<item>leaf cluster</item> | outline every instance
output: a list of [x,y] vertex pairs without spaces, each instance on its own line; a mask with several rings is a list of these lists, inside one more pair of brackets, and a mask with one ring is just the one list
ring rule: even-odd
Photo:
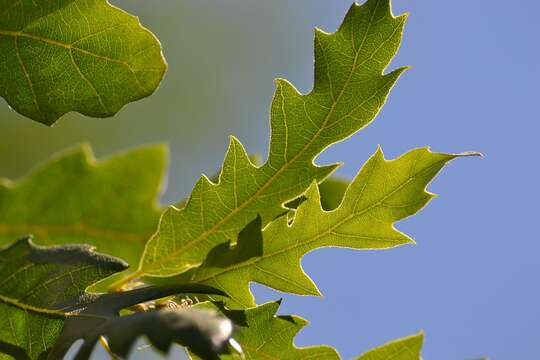
[[[147,146],[98,161],[86,145],[64,152],[20,180],[0,180],[0,286],[0,352],[19,359],[61,359],[76,340],[84,340],[75,358],[88,359],[98,341],[114,356],[127,357],[137,339],[144,335],[155,348],[166,353],[173,343],[185,346],[193,359],[283,359],[340,359],[336,350],[327,346],[296,347],[292,340],[307,322],[299,317],[278,315],[279,301],[257,305],[248,285],[255,282],[286,293],[319,296],[320,290],[300,265],[306,253],[325,247],[343,247],[360,250],[386,249],[415,243],[410,237],[394,228],[395,223],[420,211],[434,196],[425,188],[449,161],[476,153],[448,154],[417,148],[389,161],[379,147],[351,182],[332,176],[340,164],[318,165],[314,159],[328,147],[349,137],[373,121],[406,67],[386,71],[400,44],[407,15],[393,16],[390,0],[367,0],[363,5],[353,4],[336,33],[315,30],[315,79],[312,91],[303,95],[285,79],[277,79],[270,115],[271,138],[267,157],[262,164],[255,163],[239,140],[232,136],[219,173],[213,177],[201,176],[188,198],[164,209],[157,204],[167,159],[163,146]],[[102,0],[9,0],[0,2],[0,94],[17,112],[49,126],[69,110],[95,117],[111,116],[127,103],[152,94],[162,80],[166,67],[159,42],[136,18]],[[357,359],[420,359],[422,333],[384,345],[360,355]]]

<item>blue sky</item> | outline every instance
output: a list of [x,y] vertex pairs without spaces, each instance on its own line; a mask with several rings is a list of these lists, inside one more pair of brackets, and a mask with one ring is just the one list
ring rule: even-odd
[[[423,329],[426,333],[425,359],[468,359],[486,355],[493,359],[539,359],[540,353],[537,325],[540,315],[540,294],[535,285],[540,268],[538,235],[536,231],[539,173],[538,159],[539,121],[537,106],[540,69],[537,19],[540,3],[532,1],[505,2],[499,1],[455,1],[451,3],[416,1],[400,1],[395,4],[396,13],[407,11],[411,13],[401,51],[395,61],[395,65],[412,65],[413,69],[402,78],[380,116],[369,128],[327,152],[320,161],[344,160],[346,164],[341,173],[350,177],[379,143],[391,158],[413,147],[428,145],[438,151],[478,150],[485,154],[485,159],[463,159],[451,164],[429,188],[439,195],[421,214],[401,223],[398,227],[416,239],[417,246],[382,252],[360,253],[344,250],[324,250],[306,256],[303,265],[321,286],[325,299],[287,298],[283,311],[301,313],[313,322],[298,338],[300,343],[326,342],[336,346],[346,358],[386,340]],[[349,2],[339,2],[332,12],[325,15],[332,30]],[[307,77],[300,80],[306,87],[309,82]],[[265,298],[273,297],[264,291]]]
[[[531,0],[514,1],[487,0],[442,2],[438,1],[395,0],[395,13],[410,12],[402,47],[391,68],[404,65],[413,66],[396,85],[385,108],[372,125],[341,144],[332,147],[319,158],[318,163],[345,162],[338,174],[351,178],[380,143],[387,156],[392,158],[414,147],[429,145],[436,151],[455,152],[474,150],[484,153],[485,159],[472,158],[460,159],[449,165],[429,188],[440,196],[418,215],[397,225],[417,240],[417,245],[387,251],[363,252],[340,249],[321,249],[304,257],[303,264],[325,296],[321,298],[288,296],[254,285],[259,301],[284,298],[281,314],[298,314],[312,321],[297,338],[298,345],[325,344],[335,345],[346,359],[391,339],[425,330],[425,359],[471,359],[485,355],[492,359],[540,359],[540,342],[537,325],[540,320],[540,291],[536,288],[540,271],[540,241],[536,228],[540,190],[538,90],[540,79],[539,2]],[[141,143],[168,142],[172,148],[169,187],[162,202],[173,202],[186,195],[201,172],[213,173],[222,160],[229,133],[237,135],[251,152],[265,153],[268,140],[268,108],[273,90],[273,77],[286,77],[304,92],[310,89],[313,80],[312,28],[316,26],[330,32],[336,29],[351,2],[343,0],[296,0],[164,1],[159,4],[142,1],[116,1],[136,13],[162,39],[171,69],[159,91],[152,98],[129,106],[113,120],[94,120],[71,114],[52,129],[28,122],[1,106],[0,158],[13,158],[12,149],[26,149],[18,161],[0,163],[0,174],[15,177],[56,151],[83,141],[91,142],[99,156]]]

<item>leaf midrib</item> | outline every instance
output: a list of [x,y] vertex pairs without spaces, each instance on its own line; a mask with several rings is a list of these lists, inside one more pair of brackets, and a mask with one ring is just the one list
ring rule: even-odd
[[[332,99],[333,103],[322,124],[316,133],[301,149],[290,161],[285,163],[277,172],[266,180],[264,184],[249,198],[233,210],[226,216],[208,230],[204,232],[195,239],[187,243],[167,256],[160,258],[164,260],[153,262],[151,266],[141,266],[139,270],[131,275],[128,279],[133,279],[146,272],[146,270],[158,267],[174,258],[182,252],[191,248],[201,241],[205,240],[217,229],[244,208],[256,199],[258,195],[269,187],[276,178],[301,156],[305,153],[325,128],[327,124],[334,112],[336,107],[349,84],[353,74],[356,68],[360,53],[364,45],[379,4],[378,2],[372,14],[366,30],[363,35],[362,41],[359,47],[356,51],[355,58],[352,65],[347,79],[336,99]],[[200,265],[200,262],[197,264],[186,265],[183,270],[187,270]],[[178,273],[182,271],[181,269]]]
[[9,297],[0,294],[0,303],[15,307],[23,311],[35,313],[41,315],[53,317],[60,319],[75,318],[90,318],[95,319],[108,320],[110,317],[93,314],[85,313],[69,312],[65,312],[60,310],[56,310],[38,307],[23,303]]
[[9,297],[0,294],[0,302],[10,306],[13,306],[25,311],[36,313],[41,315],[45,315],[60,318],[66,318],[70,317],[79,316],[76,314],[63,312],[63,311],[37,307],[27,304],[19,302],[17,299],[13,299]]
[[[267,259],[309,244],[316,241],[322,237],[332,233],[334,230],[348,221],[355,217],[362,216],[374,208],[382,204],[387,199],[415,179],[424,172],[428,171],[442,163],[448,161],[445,159],[435,163],[417,173],[401,184],[389,193],[377,201],[377,202],[358,212],[350,214],[338,222],[331,226],[325,231],[307,239],[289,246],[285,247],[273,252],[254,258],[243,263],[228,267],[217,273],[214,273],[210,276],[200,278],[196,278],[197,283],[210,280],[224,273],[248,267],[261,261]],[[396,241],[397,244],[402,242]]]
[[[17,39],[22,38],[30,39],[51,45],[64,48],[69,51],[74,66],[84,82],[86,82],[95,93],[96,94],[101,107],[107,112],[108,110],[101,96],[95,87],[86,76],[84,76],[73,58],[73,50],[97,59],[113,63],[119,64],[127,68],[132,75],[138,88],[145,93],[149,91],[140,83],[135,71],[127,61],[116,59],[93,52],[73,45],[75,43],[81,40],[81,38],[72,43],[68,43],[53,39],[47,38],[37,35],[21,31],[4,30],[0,29],[0,36],[13,37],[16,45],[17,43]],[[17,49],[17,56],[27,79],[29,86],[34,98],[33,100],[39,112],[41,112],[33,87],[33,84],[31,78],[22,61],[17,44]],[[147,71],[151,71],[153,69],[146,69]]]
[[99,59],[115,63],[121,64],[129,68],[131,66],[125,61],[108,57],[103,55],[98,54],[88,50],[83,49],[72,44],[48,38],[33,34],[20,31],[2,30],[0,28],[0,35],[8,37],[14,37],[16,38],[21,37],[30,39],[70,50],[74,50],[93,57]]

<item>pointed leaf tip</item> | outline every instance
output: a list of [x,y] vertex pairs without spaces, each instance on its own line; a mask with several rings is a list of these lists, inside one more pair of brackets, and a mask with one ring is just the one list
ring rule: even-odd
[[[315,78],[313,90],[303,96],[288,80],[275,79],[276,89],[271,106],[270,123],[271,131],[270,146],[265,164],[259,167],[253,166],[238,141],[239,157],[234,157],[229,150],[223,164],[219,183],[210,189],[194,188],[189,202],[172,221],[162,217],[159,234],[149,241],[138,271],[139,275],[160,277],[178,275],[202,264],[210,251],[221,244],[236,238],[239,232],[252,220],[254,214],[261,214],[263,227],[284,212],[283,204],[302,195],[314,180],[319,184],[336,169],[337,165],[319,166],[314,164],[314,159],[326,148],[345,139],[369,124],[380,110],[403,69],[398,69],[383,76],[383,71],[390,63],[398,49],[402,36],[404,21],[392,18],[388,2],[370,0],[360,7],[353,5],[339,29],[331,35],[315,31]],[[300,276],[294,282],[303,287],[303,293],[313,286]]]
[[422,360],[421,354],[424,338],[423,332],[422,331],[417,334],[395,340],[373,349],[357,357],[356,360],[385,360],[389,359],[402,360]]
[[[248,258],[235,258],[225,266],[216,266],[217,258],[201,267],[210,267],[213,271],[199,271],[192,280],[218,287],[231,295],[231,299],[226,300],[227,305],[234,308],[254,306],[253,298],[249,291],[249,282],[253,281],[281,291],[304,295],[320,295],[317,287],[301,267],[300,261],[304,254],[322,247],[344,247],[358,249],[384,249],[415,243],[413,239],[397,230],[393,224],[414,214],[424,207],[433,196],[424,190],[446,163],[457,156],[450,154],[432,153],[426,148],[415,149],[395,159],[386,160],[381,147],[372,155],[346,190],[339,207],[326,212],[321,206],[319,187],[316,182],[312,183],[304,194],[306,200],[300,204],[291,220],[285,217],[272,222],[262,230],[262,253]],[[226,252],[220,251],[221,256],[225,256]]]
[[[278,300],[243,310],[234,310],[235,317],[241,319],[243,323],[238,325],[234,334],[234,340],[242,346],[245,358],[250,359],[282,359],[293,360],[314,359],[339,360],[339,356],[333,348],[326,346],[295,347],[294,339],[298,332],[306,325],[307,321],[297,316],[285,315],[276,315],[279,307]],[[212,303],[200,303],[196,307],[215,309],[225,315],[231,314]],[[237,354],[221,354],[219,359],[228,360],[238,359]]]

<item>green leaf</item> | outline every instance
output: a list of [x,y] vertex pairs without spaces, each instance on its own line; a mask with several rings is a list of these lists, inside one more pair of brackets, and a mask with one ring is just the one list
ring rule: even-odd
[[[324,210],[332,210],[338,207],[342,200],[346,190],[350,182],[341,178],[332,176],[326,179],[321,183],[319,185],[319,190],[321,198],[321,205]],[[302,202],[306,200],[305,196],[300,196],[300,197],[289,202],[284,205],[291,209],[296,209]]]
[[128,267],[123,261],[109,256],[95,253],[91,247],[74,245],[45,248],[33,245],[29,239],[25,238],[0,251],[0,314],[0,351],[11,355],[18,359],[37,359],[46,356],[51,359],[61,359],[75,340],[81,338],[86,341],[80,351],[78,359],[86,359],[94,345],[101,335],[108,335],[111,346],[123,355],[127,352],[136,338],[145,333],[160,350],[167,350],[172,341],[178,341],[198,352],[217,350],[229,339],[232,327],[228,320],[211,313],[183,311],[156,311],[119,317],[120,310],[139,303],[160,298],[181,292],[211,294],[223,294],[211,288],[198,286],[148,287],[115,294],[92,294],[84,292],[90,285]]
[[457,155],[451,154],[432,153],[426,147],[409,152],[394,160],[386,161],[380,149],[370,158],[348,188],[340,206],[331,212],[322,209],[317,185],[313,184],[305,194],[306,200],[298,207],[292,224],[287,217],[281,217],[272,222],[261,232],[261,220],[255,220],[241,232],[236,245],[222,244],[213,249],[204,263],[191,277],[192,281],[213,286],[226,292],[230,297],[227,306],[235,308],[251,307],[255,304],[249,289],[249,282],[257,282],[281,291],[304,295],[321,295],[316,286],[301,268],[300,261],[303,255],[318,248],[331,246],[359,249],[384,249],[414,242],[411,238],[395,229],[394,223],[415,213],[425,206],[434,195],[424,190],[428,184],[447,162],[459,156],[476,155],[471,153]]
[[419,334],[407,337],[392,341],[369,351],[356,358],[356,360],[386,360],[390,359],[395,360],[421,360],[421,350],[424,338],[423,333],[419,333]]
[[120,154],[99,162],[95,160],[89,147],[84,145],[62,153],[20,180],[13,182],[6,179],[0,179],[0,245],[5,245],[26,234],[35,234],[39,244],[45,245],[75,243],[86,243],[96,246],[99,251],[120,257],[131,263],[135,263],[142,252],[145,242],[155,230],[159,217],[160,210],[156,201],[164,178],[166,163],[166,150],[164,146],[148,146]]
[[149,31],[142,27],[137,18],[111,5],[105,0],[5,0],[0,2],[0,95],[18,112],[34,120],[50,125],[66,112],[75,111],[94,117],[106,117],[114,115],[126,104],[152,94],[162,79],[167,68],[159,42]]
[[[195,308],[205,308],[214,309],[230,319],[238,326],[233,338],[239,343],[244,355],[234,352],[218,355],[221,360],[246,358],[251,359],[341,359],[336,350],[328,346],[313,346],[302,348],[295,347],[293,341],[296,335],[308,322],[300,317],[283,315],[275,316],[280,304],[280,300],[244,310],[229,310],[219,303],[206,302],[197,304]],[[418,334],[398,339],[368,351],[355,358],[359,360],[421,360],[421,349],[423,344],[424,336],[421,331]],[[199,359],[196,355],[190,354],[193,359]]]
[[[297,316],[275,316],[281,302],[271,302],[243,311],[227,311],[211,303],[201,303],[195,308],[212,308],[220,311],[238,325],[234,334],[234,338],[240,345],[244,354],[244,357],[237,353],[223,354],[218,357],[223,360],[244,358],[248,359],[322,359],[326,360],[339,359],[339,355],[333,348],[326,346],[314,346],[299,348],[294,345],[293,340],[296,335],[309,322]],[[197,360],[197,355],[191,357]]]
[[[231,319],[237,326],[237,330],[234,335],[234,339],[239,343],[245,356],[237,353],[221,354],[219,359],[239,359],[243,358],[254,359],[340,359],[339,354],[330,346],[313,346],[302,348],[295,347],[293,341],[296,335],[308,322],[300,317],[283,315],[275,316],[281,301],[271,302],[245,310],[228,310],[218,303],[207,302],[198,304],[195,308],[206,308],[215,309]],[[423,344],[424,336],[421,332],[417,334],[392,341],[364,353],[355,359],[359,360],[421,360],[421,349]],[[197,359],[197,356],[192,355],[192,359]]]
[[[96,344],[101,336],[106,337],[111,351],[116,355],[126,359],[138,337],[146,336],[154,347],[164,353],[168,353],[171,346],[176,343],[189,348],[194,353],[205,359],[215,359],[217,353],[222,351],[231,337],[233,328],[231,321],[213,311],[198,309],[179,309],[175,310],[156,310],[119,317],[112,317],[101,324],[95,321],[89,320],[84,317],[88,313],[83,313],[75,320],[70,319],[66,321],[63,334],[58,340],[61,347],[53,349],[48,358],[55,359],[65,355],[64,344],[72,344],[74,340],[83,336],[84,343],[75,356],[75,360],[89,359]],[[109,315],[107,311],[104,315]]]
[[[257,217],[240,232],[237,243],[238,243],[237,250],[243,252],[243,255],[228,255],[229,261],[238,262],[240,258],[248,259],[256,256],[260,256],[262,252],[262,242],[260,232],[261,228],[260,217]],[[342,200],[345,192],[350,183],[347,180],[336,177],[329,177],[319,184],[319,189],[321,200],[321,205],[324,210],[332,210],[338,207]],[[144,277],[143,281],[147,283],[159,285],[165,285],[185,283],[190,281],[196,269],[194,269],[179,275],[164,278],[158,277]],[[294,211],[306,198],[302,196],[286,204],[292,211],[285,211],[283,215],[294,216]],[[222,243],[211,250],[208,257],[213,257],[212,253],[226,253],[230,251],[230,243]],[[181,202],[180,205],[185,204],[185,202]]]
[[321,205],[323,209],[328,211],[336,209],[340,205],[346,191],[349,185],[349,181],[341,178],[335,177],[330,177],[323,182],[319,184],[319,190],[321,198]]
[[[85,288],[98,281],[112,274],[125,269],[127,264],[114,258],[93,254],[90,248],[83,246],[47,249],[36,248],[28,239],[23,239],[0,252],[0,332],[0,341],[16,349],[24,349],[30,359],[35,359],[51,347],[60,333],[67,314],[57,308],[58,304],[78,297],[83,294]],[[0,346],[0,351],[6,351],[6,346]]]
[[214,183],[204,176],[196,184],[184,209],[170,208],[163,214],[157,234],[147,243],[138,271],[123,281],[124,283],[138,276],[145,275],[161,277],[179,274],[200,265],[213,247],[235,238],[241,230],[260,213],[263,225],[284,212],[284,203],[301,195],[313,181],[322,182],[338,165],[320,167],[313,163],[314,158],[327,147],[348,137],[371,122],[383,105],[390,90],[405,68],[401,68],[384,75],[382,73],[398,49],[406,16],[392,17],[389,0],[369,0],[363,6],[353,5],[336,34],[327,34],[317,29],[315,35],[315,82],[313,90],[308,95],[302,95],[287,81],[279,79],[271,110],[271,136],[269,154],[266,163],[259,167],[253,165],[241,143],[232,136],[218,183]]

